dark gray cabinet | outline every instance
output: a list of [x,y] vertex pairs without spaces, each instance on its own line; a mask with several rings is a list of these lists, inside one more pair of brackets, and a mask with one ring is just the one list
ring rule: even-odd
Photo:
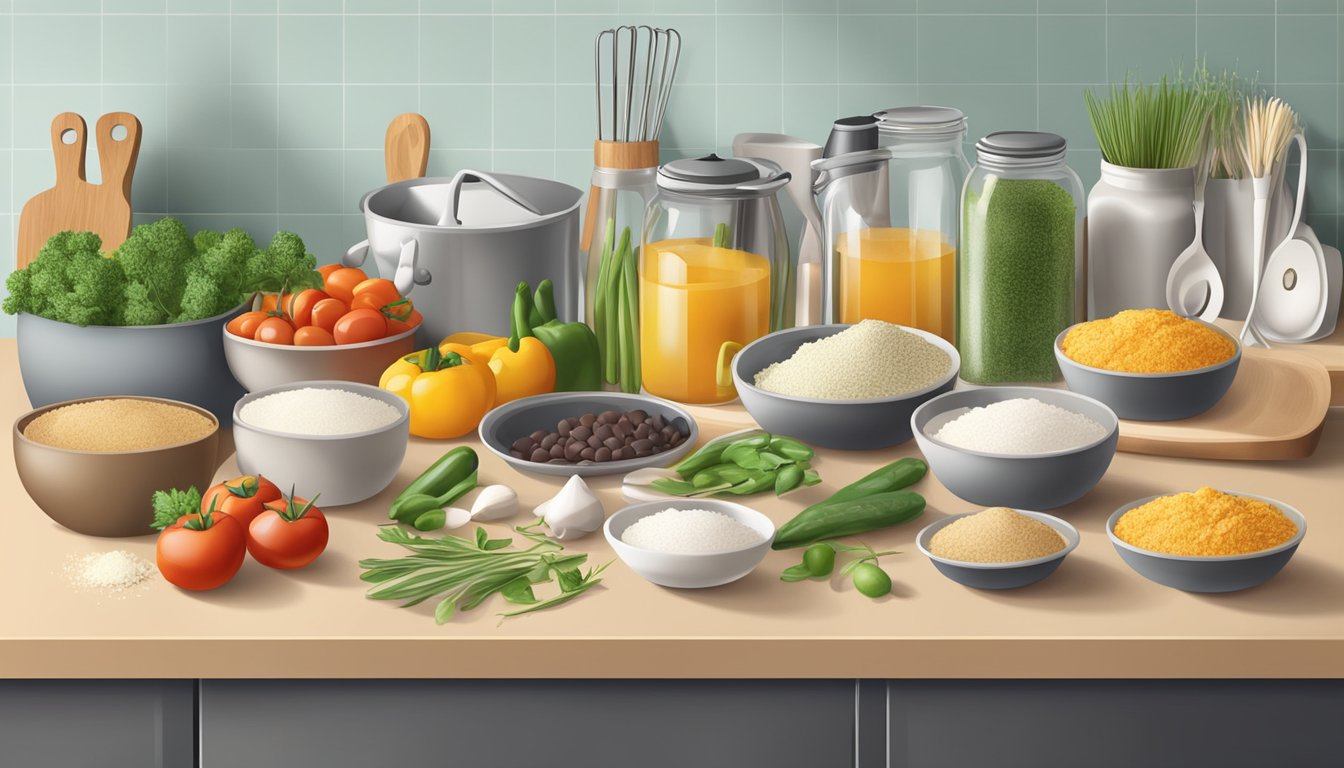
[[0,680],[0,766],[19,768],[189,768],[194,765],[196,681],[20,681]]

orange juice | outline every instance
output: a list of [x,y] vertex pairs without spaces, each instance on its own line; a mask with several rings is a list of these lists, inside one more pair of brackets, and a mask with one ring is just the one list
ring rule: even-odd
[[836,243],[840,271],[839,322],[855,323],[862,319],[876,319],[917,328],[936,334],[949,341],[954,339],[954,313],[955,249],[938,231],[901,228],[870,228],[840,234]]
[[[767,258],[749,252],[713,246],[709,238],[661,240],[643,247],[639,267],[640,350],[643,387],[651,394],[686,403],[710,404],[730,401],[737,396],[730,377],[721,379],[720,351],[726,343],[743,346],[769,332],[771,267]],[[724,359],[729,362],[735,346],[728,347]]]

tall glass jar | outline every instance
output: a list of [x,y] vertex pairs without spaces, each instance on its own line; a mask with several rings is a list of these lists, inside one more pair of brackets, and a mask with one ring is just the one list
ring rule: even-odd
[[651,394],[684,403],[711,404],[727,402],[737,397],[729,366],[734,355],[745,345],[774,330],[792,326],[794,317],[793,266],[776,194],[791,176],[766,160],[708,157],[673,161],[659,169],[656,196],[649,205],[638,262],[639,357],[643,388]]
[[1053,351],[1054,339],[1067,327],[1081,318],[1086,286],[1083,253],[1084,191],[1079,177],[1066,163],[1067,142],[1059,135],[1037,132],[996,132],[985,137],[976,144],[977,163],[967,180],[963,194],[957,301],[958,313],[957,344],[961,359],[961,378],[975,384],[1053,381],[1059,374]]
[[[954,339],[954,288],[960,197],[968,166],[961,148],[965,133],[965,117],[958,109],[916,106],[887,109],[872,115],[878,146],[817,161],[825,237],[831,248],[826,322],[854,323],[862,319],[877,319],[922,329],[950,340]],[[852,133],[858,118],[846,118],[844,127]]]

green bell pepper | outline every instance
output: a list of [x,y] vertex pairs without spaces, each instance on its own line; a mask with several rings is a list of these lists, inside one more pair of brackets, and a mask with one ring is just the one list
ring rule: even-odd
[[556,368],[555,391],[596,391],[602,388],[601,358],[597,337],[584,322],[563,322],[558,319],[553,296],[553,282],[545,278],[538,286],[528,314],[532,332],[551,353]]

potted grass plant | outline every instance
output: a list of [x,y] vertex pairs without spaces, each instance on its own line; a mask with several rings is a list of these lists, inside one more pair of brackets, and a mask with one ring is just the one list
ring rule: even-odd
[[1105,317],[1131,308],[1166,308],[1165,284],[1174,259],[1194,240],[1194,167],[1202,154],[1215,98],[1207,77],[1175,77],[1152,84],[1132,84],[1128,79],[1101,97],[1089,89],[1085,95],[1089,116],[1102,153],[1101,177],[1088,196],[1088,317]]

